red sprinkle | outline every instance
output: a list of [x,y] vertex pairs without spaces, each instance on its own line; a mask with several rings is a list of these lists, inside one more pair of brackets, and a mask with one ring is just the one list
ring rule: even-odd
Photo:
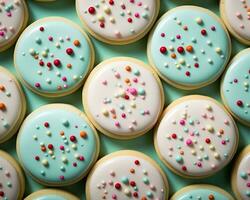
[[44,27],[40,27],[39,29],[42,33],[44,31]]
[[68,48],[67,47],[66,52],[68,55],[72,55],[74,52],[72,48]]
[[49,144],[48,147],[51,151],[53,148],[54,148],[52,144]]
[[186,166],[182,166],[182,170],[184,171],[188,171],[187,170]]
[[51,68],[52,66],[51,62],[48,62],[47,65],[47,67]]
[[119,183],[115,183],[115,188],[119,190],[121,188],[121,184]]
[[140,165],[140,164],[139,160],[136,160],[134,161],[135,165]]
[[214,27],[213,25],[211,28],[212,31],[215,31],[216,29],[215,25]]
[[130,186],[135,187],[133,186],[137,186],[136,185],[135,181],[130,181]]
[[64,180],[65,178],[63,175],[58,177],[61,179],[59,180]]
[[88,11],[90,14],[94,14],[95,12],[95,8],[94,7],[90,7],[89,6]]
[[39,64],[40,66],[44,66],[44,62],[42,61],[40,61]]
[[184,52],[184,48],[180,46],[180,47],[177,48],[177,50],[179,53],[183,53]]
[[195,63],[194,66],[195,68],[199,68],[199,64],[197,63]]
[[131,23],[132,23],[133,19],[132,21],[132,18],[128,18],[128,22]]
[[109,0],[109,4],[112,5],[114,5],[114,1],[113,0]]
[[190,76],[192,74],[188,71],[184,74],[186,74],[186,76]]
[[3,197],[4,197],[5,193],[2,191],[0,191],[0,196]]
[[71,142],[75,142],[76,141],[76,137],[72,135],[71,137],[70,135],[70,140]]
[[35,87],[38,88],[42,87],[41,86],[40,83],[35,83]]
[[39,161],[40,159],[40,157],[39,156],[35,156],[35,160]]
[[178,136],[174,133],[170,136],[174,139],[178,138],[176,137]]
[[77,163],[75,161],[73,164],[74,167],[77,167]]
[[161,37],[165,37],[165,33],[161,33]]
[[206,138],[205,141],[207,144],[210,144],[211,140],[208,138]]
[[58,67],[59,65],[60,67],[61,63],[59,59],[55,59],[54,61],[54,65]]
[[49,123],[47,122],[45,122],[44,125],[47,129],[49,127]]
[[243,101],[239,100],[236,102],[239,107],[242,107],[243,105]]
[[136,192],[134,192],[133,195],[134,197],[138,197],[138,193]]
[[204,28],[203,30],[202,28],[201,33],[203,36],[208,34],[207,33],[207,32]]
[[105,26],[105,25],[102,21],[100,24],[101,29],[102,28],[106,27]]
[[167,52],[167,48],[165,46],[161,46],[163,47],[160,47],[160,51],[163,55],[164,54]]

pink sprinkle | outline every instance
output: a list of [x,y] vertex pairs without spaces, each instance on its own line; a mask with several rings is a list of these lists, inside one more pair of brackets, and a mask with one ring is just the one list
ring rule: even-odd
[[12,15],[9,11],[7,14],[8,17],[11,17]]
[[137,94],[137,90],[134,88],[129,88],[128,90],[131,95],[136,96]]
[[130,3],[134,3],[134,0],[130,0]]
[[41,86],[40,83],[35,83],[35,87],[38,88],[42,87]]
[[136,83],[139,81],[137,80],[139,79],[135,78],[132,80]]
[[248,182],[247,185],[247,187],[250,187],[250,182]]
[[226,141],[224,140],[223,139],[221,143],[224,145],[226,144]]
[[216,29],[215,25],[214,27],[213,25],[211,28],[212,31],[215,31]]
[[115,122],[115,126],[118,127],[120,127],[120,123],[119,122]]
[[3,31],[0,31],[0,36],[4,36],[5,35]]
[[181,119],[183,120],[180,120],[179,124],[180,122],[180,125],[184,126],[185,124],[185,120]]
[[64,146],[61,145],[60,148],[60,150],[64,150]]
[[142,2],[140,2],[136,5],[141,6],[142,6]]
[[48,39],[49,41],[53,41],[53,37],[51,36],[49,36]]
[[234,83],[238,83],[238,79],[234,79]]
[[117,197],[114,193],[112,196],[112,199],[116,200],[117,198]]
[[181,39],[181,36],[179,34],[175,37],[178,39]]
[[126,7],[123,3],[121,6],[122,9],[126,9]]
[[62,80],[66,82],[67,80],[67,78],[66,77],[62,77]]
[[107,80],[103,80],[102,83],[103,85],[107,85]]
[[120,77],[120,75],[117,71],[115,74],[115,77],[119,79]]
[[59,180],[64,180],[65,178],[63,175],[58,177],[61,179]]
[[161,33],[161,37],[165,37],[165,33]]
[[193,144],[192,140],[191,139],[187,139],[186,142],[187,145],[190,146]]
[[84,156],[80,156],[79,159],[80,161],[84,161],[85,160]]
[[135,17],[138,18],[140,17],[139,13],[135,13]]

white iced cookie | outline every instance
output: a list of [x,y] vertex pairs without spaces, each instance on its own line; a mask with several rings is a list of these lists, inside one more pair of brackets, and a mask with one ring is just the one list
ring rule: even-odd
[[6,141],[12,137],[17,131],[24,117],[26,110],[26,104],[25,97],[22,91],[21,87],[13,75],[4,68],[0,66],[0,143],[2,143]]
[[231,182],[234,193],[237,198],[237,199],[246,200],[250,200],[250,145],[243,150],[237,158],[235,165],[233,169]]
[[99,131],[111,137],[119,139],[128,139],[137,137],[145,133],[153,127],[157,120],[163,108],[164,102],[163,88],[159,79],[155,73],[148,65],[136,59],[125,57],[119,57],[104,61],[94,68],[86,82],[83,91],[83,102],[86,113],[92,122]]
[[78,15],[83,23],[85,27],[93,36],[102,41],[111,44],[125,44],[130,43],[136,41],[140,39],[149,31],[156,19],[159,11],[160,5],[160,1],[158,0],[116,0],[76,0],[76,8]]
[[0,52],[7,49],[8,48],[14,44],[14,43],[23,29],[27,24],[28,20],[28,11],[26,5],[25,0],[0,0]]
[[220,13],[227,27],[232,34],[233,35],[240,41],[245,44],[250,45],[250,0],[221,0],[220,3]]
[[196,95],[191,95],[179,99],[173,102],[165,111],[157,129],[156,128],[154,143],[155,141],[155,147],[159,156],[166,165],[174,172],[181,176],[189,178],[201,178],[209,176],[213,174],[221,169],[230,162],[236,151],[238,144],[238,130],[235,123],[232,118],[222,105],[213,99],[208,97]]
[[24,178],[21,169],[18,165],[17,163],[11,156],[4,152],[0,150],[0,199],[3,200],[21,200],[24,192],[25,187]]
[[88,177],[86,185],[86,194],[87,200],[98,200],[102,199],[113,200],[132,200],[130,199],[147,200],[152,199],[157,200],[161,200],[168,199],[168,195],[169,189],[167,180],[164,173],[156,163],[147,156],[139,152],[135,151],[131,151],[125,150],[112,153],[99,160],[93,168]]

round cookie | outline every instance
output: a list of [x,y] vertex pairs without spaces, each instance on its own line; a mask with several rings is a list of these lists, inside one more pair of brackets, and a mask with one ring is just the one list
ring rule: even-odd
[[220,13],[222,17],[222,18],[231,34],[235,37],[241,42],[245,44],[250,45],[250,14],[249,16],[250,8],[250,1],[248,0],[221,0],[220,3]]
[[49,189],[44,189],[35,192],[26,197],[24,200],[80,200],[77,197],[67,192],[61,190]]
[[87,115],[99,131],[111,137],[119,139],[129,139],[137,137],[145,133],[153,127],[157,120],[163,108],[164,102],[164,97],[162,85],[157,75],[148,65],[134,58],[122,57],[117,57],[105,61],[101,63],[92,71],[85,84],[83,91],[83,104]]
[[246,125],[250,127],[250,69],[249,65],[250,59],[250,49],[245,49],[236,55],[230,63],[227,70],[224,75],[221,84],[221,95],[224,103],[233,116]]
[[14,44],[22,30],[26,27],[28,20],[28,10],[26,5],[25,0],[0,0],[0,52],[3,51],[7,49]]
[[193,95],[189,96],[183,97],[173,102],[164,112],[158,126],[155,131],[154,143],[158,155],[168,168],[180,176],[188,178],[203,178],[212,175],[221,169],[230,162],[236,151],[238,144],[238,140],[239,136],[237,127],[233,119],[222,105],[213,99],[205,96]]
[[160,0],[129,0],[125,1],[117,0],[94,0],[76,0],[76,8],[78,15],[82,22],[89,33],[99,40],[111,44],[121,45],[131,43],[136,41],[140,39],[146,35],[153,25],[158,15],[160,7]]
[[16,161],[8,154],[3,151],[0,150],[0,199],[3,200],[21,200],[24,193],[25,185],[24,177],[21,169]]
[[14,54],[14,60],[16,69],[21,79],[26,86],[34,92],[43,96],[52,97],[65,96],[77,90],[83,83],[84,79],[94,64],[94,50],[90,40],[86,34],[75,24],[66,18],[56,17],[51,17],[38,20],[26,28],[18,40]]
[[99,152],[99,138],[95,130],[81,111],[71,105],[63,104],[52,104],[43,106],[31,113],[25,120],[20,129],[17,140],[17,151],[19,159],[24,169],[38,182],[44,185],[55,186],[61,186],[73,184],[83,178],[97,159]]
[[172,196],[170,200],[185,200],[189,199],[200,200],[234,200],[234,199],[229,193],[222,189],[216,186],[205,184],[196,184],[198,185],[193,185],[187,186],[183,188],[177,192]]
[[2,143],[6,141],[12,137],[17,131],[20,125],[21,124],[26,112],[26,102],[24,94],[21,87],[13,75],[3,67],[0,67],[0,143]]
[[162,79],[168,83],[178,88],[187,90],[196,89],[207,85],[215,81],[222,73],[231,55],[231,41],[226,29],[220,20],[215,14],[208,10],[200,7],[192,6],[181,6],[171,10],[164,14],[150,34],[148,42],[147,53],[149,61],[156,70]]
[[233,169],[231,181],[232,188],[235,195],[237,199],[246,200],[250,200],[250,145],[248,145],[240,154],[237,158]]
[[164,173],[158,165],[152,159],[145,155],[136,151],[125,150],[112,153],[104,157],[98,161],[91,171],[88,177],[86,185],[86,200],[98,200],[102,199],[117,200],[125,200],[136,199],[145,200],[150,199],[159,200],[168,199],[169,188],[167,179]]

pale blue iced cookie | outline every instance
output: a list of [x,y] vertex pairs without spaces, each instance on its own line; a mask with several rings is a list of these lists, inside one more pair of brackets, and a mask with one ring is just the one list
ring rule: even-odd
[[35,192],[26,197],[24,200],[80,200],[77,197],[65,191],[53,189],[44,189]]
[[232,196],[228,193],[222,189],[218,187],[211,185],[202,184],[198,185],[191,185],[183,188],[177,192],[172,196],[170,200],[234,200]]
[[152,32],[149,39],[148,46],[148,57],[151,64],[156,70],[163,80],[176,87],[183,89],[194,89],[208,85],[217,79],[223,71],[230,57],[231,51],[231,44],[229,36],[224,26],[216,15],[210,11],[203,8],[192,6],[182,6],[171,10],[164,15],[159,21]]
[[51,104],[38,109],[29,115],[24,122],[19,132],[17,142],[17,150],[20,161],[24,169],[38,182],[45,185],[56,186],[60,186],[72,184],[78,181],[85,176],[91,166],[97,159],[99,152],[99,140],[95,129],[91,126],[83,113],[74,107],[66,104]]
[[21,79],[29,89],[41,95],[50,97],[63,96],[72,93],[81,86],[85,77],[93,66],[94,60],[94,53],[92,45],[87,35],[76,25],[72,22],[64,18],[54,17],[46,18],[37,21],[32,24],[23,32],[18,41],[15,49],[14,58],[15,66]]
[[250,124],[250,89],[249,91],[250,83],[250,68],[249,64],[250,60],[250,49],[246,49],[241,52],[231,61],[222,81],[221,86],[221,90],[222,98],[226,106],[233,115],[239,120],[243,123],[249,126]]

